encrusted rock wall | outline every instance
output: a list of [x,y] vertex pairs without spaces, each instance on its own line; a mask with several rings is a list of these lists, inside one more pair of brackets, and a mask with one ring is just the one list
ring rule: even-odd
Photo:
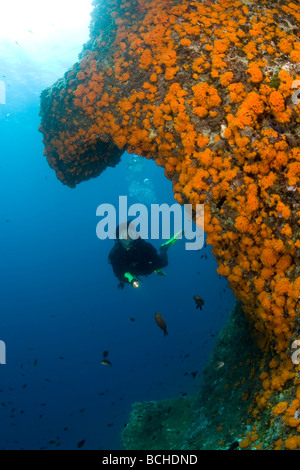
[[[180,203],[204,203],[207,239],[219,264],[218,272],[228,279],[248,318],[255,328],[258,346],[273,357],[270,363],[261,361],[261,389],[256,398],[256,408],[252,411],[258,420],[261,410],[271,405],[270,398],[277,395],[279,404],[274,413],[290,430],[291,438],[280,444],[290,449],[300,446],[300,390],[299,367],[291,361],[291,343],[299,337],[300,255],[299,223],[300,217],[300,107],[295,92],[300,75],[299,3],[283,0],[197,0],[132,0],[94,0],[90,40],[84,47],[80,59],[65,76],[41,95],[41,125],[48,162],[62,182],[72,187],[84,180],[97,176],[107,166],[115,166],[124,150],[152,159],[165,168],[165,175],[172,180],[175,198]],[[288,389],[290,398],[286,405],[280,393]]]

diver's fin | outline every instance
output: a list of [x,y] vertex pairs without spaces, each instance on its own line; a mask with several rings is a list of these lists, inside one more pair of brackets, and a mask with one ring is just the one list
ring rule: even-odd
[[167,276],[167,274],[163,271],[160,269],[158,269],[154,271],[156,274],[163,276]]
[[182,237],[184,232],[185,231],[181,230],[175,234],[171,239],[161,245],[160,248],[167,250],[168,248],[174,244],[177,240],[182,239]]

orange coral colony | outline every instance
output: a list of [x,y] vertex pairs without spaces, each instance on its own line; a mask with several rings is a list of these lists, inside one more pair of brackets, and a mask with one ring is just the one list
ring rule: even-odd
[[[299,4],[285,0],[194,0],[131,0],[95,0],[91,26],[91,38],[84,48],[78,63],[59,81],[43,93],[41,99],[41,127],[48,162],[63,183],[73,187],[82,181],[96,176],[108,166],[116,165],[124,151],[154,159],[173,183],[174,197],[180,203],[204,203],[207,240],[219,265],[218,273],[227,278],[236,297],[241,301],[244,312],[256,331],[256,341],[265,354],[258,380],[260,390],[251,406],[251,415],[257,422],[253,427],[259,435],[259,414],[269,409],[275,423],[284,429],[282,439],[269,448],[300,449],[300,367],[291,360],[293,340],[300,338],[299,306],[300,290],[300,105],[292,99],[294,82],[300,79]],[[241,447],[250,448],[256,445],[246,434]]]

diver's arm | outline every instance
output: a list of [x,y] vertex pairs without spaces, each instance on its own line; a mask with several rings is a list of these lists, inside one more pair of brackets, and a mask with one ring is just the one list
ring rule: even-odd
[[121,260],[119,260],[119,263],[114,264],[112,263],[113,270],[115,275],[119,280],[120,282],[118,286],[118,288],[124,289],[124,283],[129,284],[134,287],[139,287],[139,280],[129,272],[129,268],[128,268],[127,264],[121,263]]
[[114,274],[118,279],[120,282],[118,287],[122,288],[124,287],[124,283],[129,283],[127,277],[126,279],[125,274],[128,270],[127,264],[125,263],[124,262],[124,254],[121,247],[117,245],[115,245],[111,251],[108,258],[110,264],[111,264]]

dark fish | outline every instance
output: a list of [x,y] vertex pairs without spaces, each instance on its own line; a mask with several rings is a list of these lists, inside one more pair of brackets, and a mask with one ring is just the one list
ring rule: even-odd
[[132,317],[129,319],[133,322],[135,322],[135,318],[133,317]]
[[106,358],[108,355],[109,353],[106,349],[103,353],[103,357]]
[[235,441],[231,444],[227,450],[233,450],[237,448],[238,446],[239,448],[239,443],[237,440]]
[[166,322],[165,321],[163,317],[160,313],[156,312],[155,315],[155,319],[156,323],[164,332],[164,336],[166,336],[168,335]]
[[196,309],[198,309],[198,307],[201,311],[202,309],[203,304],[204,306],[204,300],[199,296],[195,295],[196,296],[193,296],[194,301],[195,300],[196,305]]
[[36,358],[33,363],[34,367],[36,367],[38,363],[38,361]]
[[77,447],[78,449],[82,448],[85,444],[85,442],[87,441],[83,440],[79,442],[78,441]]

